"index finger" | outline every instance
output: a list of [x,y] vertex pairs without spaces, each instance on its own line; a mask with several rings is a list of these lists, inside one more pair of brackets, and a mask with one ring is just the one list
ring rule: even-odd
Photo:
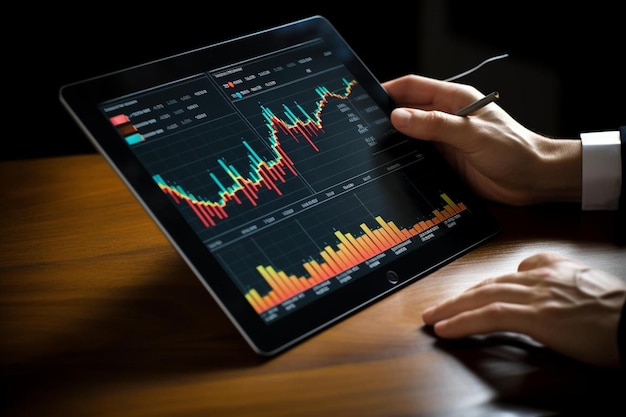
[[481,96],[480,92],[471,86],[443,81],[417,75],[408,75],[386,82],[382,84],[397,106],[417,108],[423,110],[440,110],[448,113],[452,113]]

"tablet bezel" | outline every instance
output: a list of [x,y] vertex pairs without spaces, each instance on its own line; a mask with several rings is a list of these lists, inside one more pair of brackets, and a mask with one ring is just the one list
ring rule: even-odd
[[[446,233],[445,239],[435,240],[420,248],[419,256],[402,256],[384,268],[374,269],[366,276],[317,299],[294,312],[272,323],[263,322],[166,195],[158,186],[114,128],[100,112],[98,107],[100,103],[169,82],[181,79],[254,56],[258,56],[317,38],[323,39],[376,103],[388,114],[393,107],[393,102],[374,75],[370,72],[328,20],[319,15],[302,20],[144,64],[63,86],[59,93],[60,101],[94,145],[125,183],[230,319],[255,352],[269,356],[280,352],[383,297],[424,276],[467,252],[499,232],[499,226],[480,200],[473,195],[429,143],[419,143],[430,161],[437,161],[447,179],[463,189],[463,197],[472,208],[472,221]],[[391,270],[395,275],[390,279]]]

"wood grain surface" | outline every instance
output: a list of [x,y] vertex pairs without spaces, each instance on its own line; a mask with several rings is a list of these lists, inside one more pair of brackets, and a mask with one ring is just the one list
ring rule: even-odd
[[4,397],[2,416],[495,416],[562,415],[585,410],[604,416],[603,410],[625,410],[626,378],[617,372],[587,367],[564,358],[518,335],[500,334],[453,342],[438,340],[424,327],[420,317],[423,308],[461,291],[484,278],[514,271],[522,258],[539,251],[557,251],[626,278],[626,249],[612,243],[612,213],[583,213],[571,206],[516,208],[495,205],[491,207],[504,228],[501,234],[463,257],[275,357],[266,359],[254,353],[115,173],[98,154],[12,161],[0,163],[0,311],[1,329],[0,356]]

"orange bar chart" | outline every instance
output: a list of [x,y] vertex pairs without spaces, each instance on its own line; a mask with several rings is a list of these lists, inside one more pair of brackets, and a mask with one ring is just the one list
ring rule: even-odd
[[462,203],[454,203],[445,193],[440,196],[446,204],[440,209],[431,211],[432,217],[407,228],[400,228],[392,221],[387,221],[378,215],[375,219],[378,227],[372,229],[364,223],[360,225],[362,234],[358,236],[338,231],[334,233],[338,241],[335,248],[326,245],[318,254],[322,261],[308,261],[301,265],[309,276],[299,276],[278,270],[271,266],[257,265],[257,271],[269,286],[271,290],[263,296],[255,289],[250,290],[245,296],[248,301],[259,314],[294,297],[299,294],[354,267],[391,248],[466,210],[466,206]]

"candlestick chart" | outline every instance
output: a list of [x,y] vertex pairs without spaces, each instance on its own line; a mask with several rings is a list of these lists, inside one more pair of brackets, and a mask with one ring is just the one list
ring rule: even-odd
[[315,152],[320,151],[314,140],[317,136],[324,133],[321,114],[331,99],[344,100],[349,96],[356,82],[343,79],[345,86],[339,93],[333,93],[324,86],[320,86],[315,89],[318,98],[312,110],[308,111],[296,103],[297,114],[286,105],[282,105],[284,115],[281,119],[269,107],[259,106],[267,128],[267,146],[270,152],[269,158],[262,158],[245,139],[241,143],[241,151],[246,153],[248,163],[243,174],[234,165],[226,163],[225,158],[218,158],[216,162],[226,176],[228,183],[218,178],[213,172],[209,172],[210,179],[218,189],[214,198],[201,199],[179,185],[173,185],[167,182],[158,174],[153,177],[162,190],[167,193],[179,204],[188,204],[205,227],[215,226],[218,221],[229,217],[228,207],[233,204],[255,206],[261,198],[260,193],[264,190],[269,190],[279,196],[284,195],[279,184],[286,183],[286,176],[297,176],[293,158],[284,150],[281,137],[285,137],[297,143],[301,142]]

